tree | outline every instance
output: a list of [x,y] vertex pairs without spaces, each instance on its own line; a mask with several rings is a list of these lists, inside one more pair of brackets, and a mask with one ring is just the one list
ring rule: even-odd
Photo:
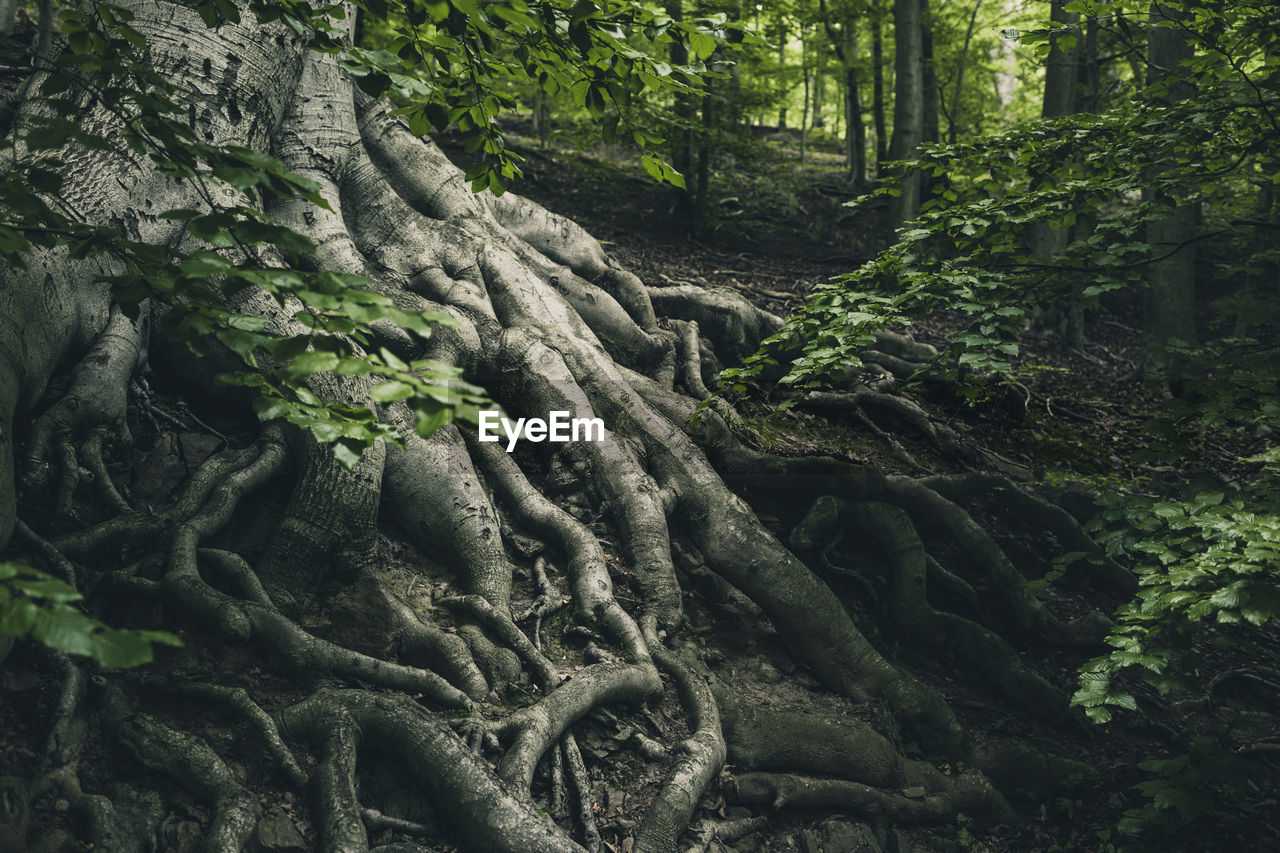
[[[1097,612],[1061,618],[1033,595],[1017,568],[963,507],[979,497],[1006,514],[1028,513],[1063,542],[1097,555],[1066,513],[996,477],[957,475],[918,480],[835,458],[775,456],[746,446],[706,391],[703,352],[736,360],[781,323],[731,292],[646,285],[611,259],[582,227],[504,190],[517,165],[491,121],[502,96],[480,82],[519,67],[563,77],[589,111],[624,101],[631,80],[681,72],[625,45],[624,30],[671,27],[635,4],[526,7],[522,4],[411,3],[402,10],[409,35],[389,50],[350,46],[347,9],[272,3],[249,11],[226,0],[187,4],[147,1],[64,12],[64,60],[34,78],[15,122],[1,246],[15,262],[0,274],[0,546],[28,562],[71,566],[70,577],[135,616],[150,601],[203,653],[91,687],[76,661],[54,657],[61,682],[46,753],[4,792],[20,811],[56,789],[98,849],[133,850],[154,835],[153,797],[110,799],[80,721],[88,713],[130,761],[185,788],[208,812],[204,849],[245,850],[263,805],[196,727],[147,713],[158,694],[173,693],[230,712],[261,743],[268,788],[313,792],[311,811],[323,850],[367,850],[370,827],[412,833],[422,827],[369,808],[356,781],[370,753],[388,754],[469,849],[492,851],[573,851],[600,843],[591,785],[574,727],[605,706],[627,713],[658,702],[688,727],[663,743],[619,725],[663,779],[634,835],[636,851],[672,851],[734,749],[739,801],[762,808],[830,803],[897,822],[944,820],[960,811],[994,823],[1018,818],[998,788],[1041,792],[1087,767],[1010,741],[972,738],[939,693],[885,657],[853,619],[828,557],[847,528],[872,549],[884,570],[889,629],[933,655],[944,648],[1016,706],[1056,724],[1070,720],[1063,692],[1026,666],[985,618],[975,590],[944,564],[958,551],[983,579],[1018,631],[1066,646],[1096,643],[1108,624]],[[146,366],[175,371],[190,397],[213,396],[224,413],[257,413],[262,425],[206,458],[167,507],[134,507],[115,485],[110,447],[129,448],[130,407],[154,403],[132,380]],[[720,605],[759,614],[830,695],[882,707],[893,721],[885,734],[858,720],[755,707],[736,696],[731,675],[711,673],[686,617],[712,618]],[[485,401],[460,379],[483,385],[508,412],[531,418],[562,410],[608,423],[604,438],[553,448],[529,429],[515,454],[452,422]],[[817,404],[864,407],[885,423],[901,419],[963,458],[969,451],[905,400],[865,389]],[[481,162],[464,174],[416,132],[454,122]],[[241,679],[245,659],[271,664],[287,696],[267,713]],[[415,547],[449,567],[434,608],[407,580]],[[930,350],[894,334],[872,339],[885,365],[920,364]],[[738,492],[761,505],[780,499],[797,515],[787,546]],[[924,595],[932,583],[973,598],[972,619],[937,609]],[[543,477],[601,513],[587,524],[547,495]],[[1091,572],[1101,584],[1128,589],[1129,575],[1100,556]],[[916,148],[919,98],[902,128],[899,157]],[[697,27],[681,31],[695,55],[710,55]],[[320,604],[354,623],[324,627]],[[920,34],[907,2],[898,28]],[[908,757],[903,741],[949,767]],[[28,824],[4,826],[21,849]],[[921,540],[925,523],[953,544]],[[110,65],[109,86],[83,82]],[[703,583],[711,608],[689,594]],[[393,15],[372,1],[364,14]],[[294,756],[311,748],[314,768]]]
[[819,7],[824,27],[844,73],[844,81],[846,120],[845,142],[847,163],[855,185],[860,186],[867,181],[865,124],[863,120],[857,59],[857,33],[856,22],[852,15],[845,15],[839,23],[843,28],[837,28],[837,22],[833,20],[825,0],[820,0]]
[[[1050,36],[1049,52],[1046,59],[1041,118],[1051,119],[1074,114],[1081,103],[1079,81],[1083,42],[1078,36],[1078,15],[1066,11],[1066,3],[1054,0],[1050,9],[1050,22],[1057,27],[1057,33]],[[1061,223],[1042,223],[1036,227],[1033,237],[1034,252],[1049,263],[1064,252],[1070,241],[1071,228]],[[1059,311],[1044,312],[1037,319],[1037,325],[1050,328],[1060,325],[1073,346],[1083,346],[1083,311],[1078,302],[1066,309],[1064,318]],[[1057,179],[1072,179],[1072,170]],[[1046,175],[1046,180],[1056,179]]]
[[[893,10],[894,18],[895,68],[893,129],[888,155],[891,160],[904,161],[915,157],[924,138],[926,113],[923,28],[925,24],[923,0],[895,0]],[[914,217],[920,210],[923,175],[913,171],[905,174],[891,207],[890,221],[897,228]]]
[[[1164,257],[1153,265],[1151,285],[1145,296],[1144,331],[1147,349],[1143,368],[1154,378],[1162,377],[1178,381],[1181,370],[1170,346],[1189,346],[1195,343],[1196,254],[1192,243],[1198,218],[1199,203],[1182,201],[1166,216],[1149,223],[1147,236],[1154,250]],[[1159,90],[1156,95],[1173,101],[1186,99],[1194,93],[1184,66],[1193,59],[1195,50],[1191,35],[1184,26],[1182,10],[1153,2],[1151,9],[1151,27],[1148,37],[1148,85]]]

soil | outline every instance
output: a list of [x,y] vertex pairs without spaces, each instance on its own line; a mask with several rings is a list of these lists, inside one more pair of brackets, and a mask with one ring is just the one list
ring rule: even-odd
[[[652,285],[685,283],[730,287],[778,314],[798,306],[812,286],[855,266],[885,240],[876,208],[851,213],[841,203],[853,195],[835,155],[816,151],[810,164],[784,163],[752,176],[748,164],[726,171],[713,226],[697,241],[681,232],[671,190],[653,183],[621,152],[544,151],[516,135],[512,144],[526,156],[525,180],[512,189],[588,225],[616,257]],[[1149,442],[1142,429],[1160,410],[1161,394],[1131,380],[1140,356],[1138,305],[1118,299],[1090,315],[1086,350],[1075,351],[1056,336],[1028,333],[1015,374],[1014,403],[970,408],[961,403],[920,400],[939,420],[1046,479],[1067,476],[1126,478],[1164,474],[1135,458]],[[1016,737],[1044,750],[1088,762],[1101,771],[1101,781],[1056,792],[1048,801],[1013,800],[1030,818],[1022,827],[987,830],[964,818],[953,825],[894,830],[882,849],[1028,851],[1103,849],[1102,835],[1137,798],[1131,786],[1148,777],[1136,764],[1168,749],[1160,730],[1136,721],[1056,730],[1029,721],[976,684],[955,679],[952,660],[925,658],[878,631],[883,604],[849,581],[830,581],[876,644],[935,688],[974,732]],[[744,595],[691,573],[687,613],[717,676],[745,702],[850,715],[882,725],[884,713],[875,703],[860,706],[826,693],[794,663],[765,616]],[[687,736],[684,720],[641,708],[635,713],[594,712],[579,729],[605,846],[617,852],[662,784],[662,766],[639,758],[635,733],[671,746]],[[230,719],[189,698],[156,695],[148,710],[206,737],[245,784],[272,805],[274,835],[260,841],[263,850],[315,849],[317,820],[249,733],[227,727]],[[158,509],[172,499],[180,483],[224,438],[178,402],[177,388],[161,386],[152,412],[135,412],[135,434],[146,448],[133,462],[133,491]],[[38,650],[15,651],[0,672],[0,776],[27,774],[43,742],[43,725],[55,703],[54,680]],[[820,453],[901,469],[885,446],[855,423],[782,412],[762,402],[743,407],[757,445],[788,454]],[[770,813],[768,825],[727,844],[710,839],[692,849],[723,852],[882,850],[870,826],[846,815]],[[223,683],[246,687],[269,712],[298,699],[296,685],[267,673],[257,651],[212,644],[200,630],[183,630],[185,648],[164,662],[198,679],[214,671]],[[400,595],[427,603],[447,595],[452,579],[440,563],[392,532],[384,536],[385,579]],[[377,621],[356,590],[335,585],[322,591],[326,607],[305,626],[320,635],[370,653],[384,653],[377,631],[357,630]],[[434,818],[422,798],[402,789],[397,761],[388,756],[360,768],[361,784],[395,817],[430,825]],[[210,819],[207,810],[179,790],[166,790],[164,829],[157,850],[194,851],[195,830]],[[283,495],[266,493],[228,526],[235,538],[222,546],[253,553]],[[36,850],[74,850],[65,801],[47,797],[36,803],[31,825],[43,827]],[[81,764],[110,771],[111,779],[84,774],[84,788],[151,790],[144,769],[113,753]],[[1083,654],[1026,642],[1024,660],[1052,682],[1069,686]],[[757,813],[734,804],[734,767],[728,766],[702,815],[706,821],[748,819]],[[564,617],[545,622],[543,640],[556,663],[568,667],[583,661],[583,644],[567,631]],[[1003,545],[1034,560],[1054,544],[1008,525]],[[759,514],[783,539],[803,508],[764,501]],[[958,319],[936,316],[918,321],[912,332],[922,341],[940,343]],[[1061,601],[1109,610],[1119,601],[1087,591]],[[516,579],[515,612],[527,606],[536,586],[528,575]],[[136,627],[162,627],[157,611],[140,606],[129,621]],[[942,473],[952,464],[910,443],[918,459]],[[1263,849],[1275,834],[1261,825],[1243,844]],[[1192,835],[1187,848],[1210,849],[1223,840]],[[438,851],[457,849],[448,834],[430,839]],[[628,605],[627,575],[619,572],[617,597]],[[1206,465],[1209,474],[1231,475],[1225,463]],[[662,709],[679,709],[671,684]],[[377,844],[392,840],[390,830],[370,834]],[[304,768],[317,759],[299,752]],[[605,525],[593,524],[608,545]]]

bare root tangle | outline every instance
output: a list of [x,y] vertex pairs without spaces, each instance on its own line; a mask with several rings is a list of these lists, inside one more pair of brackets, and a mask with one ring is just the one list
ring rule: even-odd
[[985,574],[1000,592],[1020,629],[1034,632],[1050,641],[1066,645],[1093,645],[1099,643],[1111,628],[1111,621],[1103,614],[1095,611],[1071,620],[1060,620],[1031,592],[1025,580],[997,543],[960,507],[947,499],[924,483],[900,477],[889,477],[885,499],[903,508],[915,519],[928,519],[935,529],[944,530],[958,542],[978,570]]
[[689,824],[698,802],[724,764],[726,756],[725,740],[721,730],[720,714],[706,675],[698,665],[687,662],[676,653],[665,650],[654,636],[650,643],[659,666],[670,673],[677,686],[681,701],[690,718],[692,735],[679,746],[677,762],[669,772],[663,788],[645,815],[636,835],[638,850],[668,853],[677,849],[677,841]]
[[231,771],[216,753],[200,738],[174,729],[132,709],[119,689],[109,688],[106,711],[106,726],[112,737],[131,752],[143,765],[167,775],[193,793],[213,810],[213,818],[205,838],[204,850],[239,850],[244,847],[257,822],[259,803],[236,780]]
[[1105,554],[1084,532],[1072,516],[1060,507],[1034,495],[1002,478],[989,475],[970,474],[927,478],[921,482],[956,503],[972,498],[986,496],[993,498],[1011,515],[1052,533],[1068,551],[1080,552],[1089,558],[1072,564],[1070,569],[1088,574],[1091,579],[1120,593],[1130,595],[1138,589],[1136,577]]
[[[450,425],[423,439],[402,403],[374,406],[370,379],[315,374],[307,387],[323,401],[372,408],[407,434],[400,446],[373,446],[350,471],[299,428],[269,423],[248,447],[225,446],[202,463],[170,504],[133,508],[107,461],[116,444],[128,444],[126,388],[148,349],[144,325],[112,307],[92,265],[41,255],[66,310],[40,327],[59,347],[14,346],[0,333],[0,548],[12,538],[32,558],[133,617],[163,604],[165,625],[180,625],[189,646],[141,675],[104,674],[95,692],[78,666],[54,655],[59,682],[45,751],[28,779],[5,783],[26,814],[59,791],[100,850],[139,851],[166,813],[161,803],[128,813],[80,783],[88,716],[153,775],[178,783],[210,811],[204,850],[248,850],[266,793],[251,793],[215,745],[153,707],[186,696],[190,713],[218,709],[248,727],[278,772],[254,784],[308,790],[321,851],[421,851],[418,838],[496,852],[600,850],[611,827],[629,827],[636,852],[677,851],[719,778],[730,793],[726,756],[740,766],[738,801],[762,809],[793,806],[850,812],[885,822],[945,822],[961,810],[994,822],[1017,820],[997,786],[1025,787],[1026,775],[1058,780],[1081,766],[971,735],[937,690],[888,659],[826,578],[839,534],[871,544],[876,566],[838,567],[883,598],[892,634],[950,650],[1012,701],[1058,723],[1066,711],[1062,692],[1030,671],[992,627],[938,610],[926,596],[931,587],[980,610],[993,588],[1019,629],[1065,643],[1095,642],[1105,619],[1061,620],[1029,592],[1020,572],[964,506],[981,493],[1074,550],[1097,551],[1069,517],[1001,479],[978,474],[915,480],[827,457],[782,458],[751,447],[728,404],[710,394],[717,365],[750,354],[781,322],[733,291],[645,286],[577,225],[515,195],[477,197],[435,144],[414,138],[388,107],[360,95],[334,55],[312,52],[290,31],[226,22],[183,42],[190,10],[140,24],[157,38],[157,66],[192,84],[210,115],[193,119],[211,139],[269,145],[289,169],[314,181],[329,210],[302,201],[272,202],[271,215],[315,239],[314,267],[361,275],[402,309],[447,311],[458,323],[423,342],[387,320],[374,324],[373,342],[408,360],[427,356],[461,368],[513,413],[541,417],[558,410],[607,422],[604,440],[507,448]],[[793,696],[829,689],[830,714],[811,714],[756,704],[709,670],[718,636],[681,582],[693,575],[738,599],[822,687],[796,676]],[[809,400],[810,406],[853,410],[908,461],[893,431],[907,428],[972,467],[1001,467],[902,397],[865,390]],[[600,719],[623,720],[640,813],[598,825],[600,788],[622,771],[590,738]],[[51,537],[32,519],[16,521],[14,457],[29,472],[22,497],[68,515],[92,502],[105,520]],[[156,204],[197,205],[188,190],[139,166],[72,163],[73,179],[93,165]],[[84,183],[86,210],[160,240],[175,237],[169,227],[91,180]],[[279,333],[312,334],[293,318],[298,306],[246,290],[233,305]],[[935,355],[932,348],[884,333],[867,359],[901,376]],[[13,426],[33,410],[62,359],[76,365],[63,391],[26,430],[26,447],[13,457]],[[42,297],[43,280],[3,272],[0,307],[29,313]],[[341,595],[370,601],[369,625],[336,625]],[[953,775],[903,753],[906,747],[982,769]],[[340,627],[386,638],[378,650],[337,642]],[[1124,570],[1103,560],[1089,579],[1127,590]],[[888,711],[882,732],[856,720],[861,704]],[[756,817],[718,825],[728,836],[761,828]],[[273,665],[269,677],[242,663],[259,653]],[[209,680],[174,676],[196,659]],[[777,536],[813,503],[785,546]],[[377,774],[394,762],[395,797]],[[959,548],[962,559],[934,547],[935,534]],[[94,492],[79,488],[82,463],[94,477]],[[765,515],[785,502],[786,524]],[[231,119],[252,103],[253,122]]]
[[1022,664],[1015,651],[995,633],[968,619],[936,610],[927,600],[928,563],[924,544],[906,513],[891,505],[873,502],[851,503],[828,497],[820,499],[793,535],[793,540],[823,541],[847,525],[857,532],[853,536],[871,538],[887,562],[890,608],[893,618],[911,642],[928,647],[932,652],[953,654],[987,683],[994,685],[1012,702],[1033,714],[1058,723],[1067,720],[1067,696]]
[[450,815],[461,836],[472,849],[517,853],[533,850],[568,853],[582,849],[534,812],[533,808],[507,791],[484,763],[464,747],[448,726],[405,698],[354,690],[322,691],[284,713],[283,721],[286,732],[316,736],[332,730],[334,720],[351,719],[362,743],[399,758],[441,811]]
[[925,410],[907,398],[863,387],[848,392],[812,392],[801,400],[800,405],[809,410],[821,412],[847,412],[888,443],[896,456],[917,472],[926,470],[893,436],[892,431],[904,428],[911,430],[927,441],[942,456],[971,469],[994,468],[1011,477],[1024,480],[1029,478],[1029,472],[1022,466],[963,440],[949,427],[932,419]]

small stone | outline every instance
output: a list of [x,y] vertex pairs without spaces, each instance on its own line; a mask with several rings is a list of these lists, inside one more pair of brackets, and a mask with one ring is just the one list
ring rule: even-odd
[[922,786],[914,786],[902,789],[902,794],[906,797],[914,799],[923,799],[926,795],[926,789]]
[[611,812],[616,809],[620,809],[624,806],[626,798],[626,793],[622,791],[609,788],[606,792],[606,809]]
[[822,824],[826,853],[882,853],[882,849],[871,827],[865,824],[831,819]]
[[278,807],[270,807],[263,815],[256,828],[255,835],[259,849],[263,851],[287,851],[287,853],[306,853],[307,847],[302,836],[284,811]]
[[759,669],[759,675],[762,681],[769,683],[777,683],[781,681],[783,677],[777,668],[771,664],[766,662],[761,662]]

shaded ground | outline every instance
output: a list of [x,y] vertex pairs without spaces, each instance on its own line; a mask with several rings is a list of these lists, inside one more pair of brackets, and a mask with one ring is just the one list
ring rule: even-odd
[[[718,209],[718,226],[703,241],[690,238],[675,213],[671,190],[648,180],[624,151],[606,150],[590,155],[540,150],[516,143],[528,157],[525,180],[516,191],[587,223],[613,253],[652,286],[692,284],[733,288],[768,310],[784,315],[801,303],[813,285],[850,270],[885,242],[879,210],[873,207],[852,215],[841,204],[853,195],[837,156],[817,154],[818,164],[800,165],[792,150],[780,162],[760,163],[766,177],[752,179],[739,172],[717,175],[728,188],[711,194],[733,202]],[[1160,390],[1135,380],[1142,355],[1140,298],[1120,293],[1086,315],[1086,348],[1074,349],[1058,334],[1027,332],[1014,371],[997,403],[977,406],[914,395],[936,420],[1021,467],[1038,483],[1123,481],[1135,478],[1176,478],[1183,474],[1141,460],[1151,441],[1145,429],[1163,410]],[[1085,760],[1103,771],[1104,784],[1061,792],[1041,805],[1033,825],[989,834],[963,821],[955,826],[898,833],[901,850],[1011,850],[1098,849],[1123,810],[1137,804],[1131,787],[1151,777],[1136,765],[1169,747],[1158,725],[1128,720],[1050,732],[992,697],[983,683],[957,683],[952,659],[920,659],[901,647],[902,659],[943,695],[972,730],[1019,738],[1043,750]],[[690,619],[705,623],[716,671],[749,701],[773,707],[850,712],[847,704],[815,689],[792,689],[803,681],[767,621],[747,600],[730,595],[727,601],[690,607]],[[826,454],[906,472],[884,443],[853,421],[747,404],[742,407],[748,435],[759,448],[786,455]],[[733,844],[732,850],[862,850],[858,826],[837,816],[774,817],[770,841],[751,834]],[[1045,644],[1023,659],[1050,682],[1070,686],[1086,655]],[[1021,563],[1049,568],[1055,542],[1008,526],[999,543]],[[849,582],[828,578],[875,643],[892,649],[894,639],[876,635],[877,603]],[[963,319],[941,315],[917,321],[911,331],[916,339],[938,345]],[[783,540],[806,508],[779,503],[759,515]],[[910,452],[928,468],[943,474],[956,469],[923,442],[898,436]],[[1229,477],[1229,460],[1240,448],[1219,447],[1216,458],[1205,458],[1205,472]],[[1083,603],[1110,613],[1122,601],[1086,592]],[[1050,589],[1043,595],[1058,609],[1080,608],[1082,602]],[[1218,839],[1188,836],[1189,849],[1217,847]],[[753,813],[731,807],[724,815],[746,819]]]
[[[846,270],[876,248],[875,211],[845,219],[838,163],[792,171],[786,164],[758,180],[743,172],[729,180],[733,191],[716,194],[720,221],[711,246],[682,236],[669,189],[654,185],[624,161],[527,152],[527,181],[517,191],[590,225],[624,263],[651,285],[690,283],[734,288],[775,313],[794,307],[813,284]],[[1132,799],[1131,785],[1146,778],[1136,763],[1165,747],[1157,728],[1125,723],[1050,730],[991,697],[984,684],[955,679],[953,660],[919,656],[876,632],[884,607],[874,591],[837,577],[830,581],[874,643],[908,665],[951,703],[965,725],[1086,761],[1104,771],[1102,784],[1064,789],[1030,808],[1030,797],[1015,803],[1032,816],[1025,826],[989,832],[966,823],[890,832],[884,846],[867,823],[837,814],[760,813],[735,804],[734,766],[728,767],[702,815],[707,832],[693,849],[715,851],[897,851],[1099,849],[1098,835]],[[1010,403],[970,409],[953,402],[926,402],[933,416],[1042,478],[1052,474],[1128,475],[1144,471],[1133,456],[1146,443],[1141,431],[1159,396],[1128,381],[1139,356],[1134,305],[1119,303],[1091,318],[1086,351],[1076,353],[1054,336],[1027,336]],[[686,613],[706,648],[705,658],[726,688],[748,704],[853,716],[881,724],[886,711],[824,693],[783,648],[776,632],[755,604],[676,554],[692,583]],[[687,736],[684,721],[664,710],[641,709],[623,719],[605,710],[592,713],[579,729],[604,843],[611,850],[625,850],[624,841],[662,783],[662,765],[639,758],[646,740],[673,746]],[[140,449],[132,469],[132,492],[141,504],[163,507],[195,467],[245,424],[216,411],[190,412],[179,403],[180,384],[159,376],[156,396],[130,414]],[[155,706],[219,748],[240,780],[271,804],[258,846],[277,851],[315,849],[317,816],[295,796],[254,737],[197,699],[170,697]],[[743,432],[758,446],[793,456],[819,452],[902,470],[885,444],[854,422],[747,405]],[[36,754],[56,695],[38,650],[12,656],[0,672],[0,775],[20,772]],[[296,685],[266,672],[256,652],[215,643],[197,631],[181,631],[188,645],[165,663],[197,680],[217,671],[218,680],[247,688],[269,712],[300,699]],[[385,655],[389,641],[360,585],[322,589],[324,609],[305,626],[319,635],[359,651]],[[381,537],[383,580],[403,599],[423,608],[450,595],[456,581],[439,562],[393,531]],[[360,767],[360,785],[394,817],[427,827],[436,822],[424,798],[408,787],[394,758],[380,758]],[[158,850],[192,851],[209,811],[179,790],[140,797],[137,808],[168,810]],[[277,486],[258,496],[212,545],[247,552],[260,550],[286,496]],[[584,643],[561,614],[544,622],[542,639],[549,658],[568,669],[585,661]],[[45,798],[31,820],[45,829],[35,851],[79,850],[69,840],[65,801]],[[1024,661],[1055,684],[1069,684],[1082,655],[1045,645],[1033,647]],[[110,770],[111,778],[84,778],[86,788],[130,782],[149,792],[147,770],[112,757],[84,764]],[[1043,569],[1054,543],[1008,528],[1000,544]],[[784,540],[805,509],[757,494],[762,519]],[[523,560],[513,610],[529,606],[537,586]],[[609,546],[610,526],[590,507],[568,505]],[[914,456],[933,471],[952,470],[923,443],[903,440]],[[938,341],[950,322],[944,316],[917,325],[919,339]],[[140,605],[130,622],[138,626],[174,628]],[[619,560],[616,597],[627,607],[634,596]],[[1083,602],[1108,611],[1119,602],[1093,593]],[[455,850],[454,838],[428,838],[438,851]],[[742,835],[728,838],[723,821],[736,821]],[[1051,590],[1047,595],[1063,607],[1080,606]],[[388,828],[371,839],[384,843],[397,836]],[[505,699],[518,706],[520,684]],[[710,836],[711,821],[719,822],[719,841]],[[679,709],[678,701],[666,701],[655,708]],[[537,780],[533,794],[542,796],[546,781]],[[305,767],[317,756],[298,754]]]

